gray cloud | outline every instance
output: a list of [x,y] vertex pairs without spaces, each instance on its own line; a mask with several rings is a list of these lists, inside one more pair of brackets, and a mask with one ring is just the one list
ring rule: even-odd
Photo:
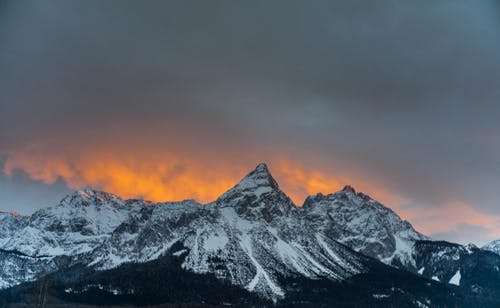
[[22,172],[17,172],[11,177],[7,178],[0,174],[0,210],[5,211],[16,211],[22,214],[30,214],[35,210],[43,207],[55,205],[60,200],[70,191],[62,181],[58,181],[52,185],[48,186],[42,183],[31,181],[28,179],[27,175]]
[[168,148],[179,135],[202,148],[214,144],[233,153],[249,151],[258,146],[270,152],[294,155],[307,162],[312,153],[335,173],[351,170],[381,184],[423,206],[440,204],[449,200],[463,200],[484,213],[500,215],[497,190],[500,185],[499,137],[500,59],[500,12],[498,2],[439,1],[431,2],[377,1],[311,1],[254,1],[246,3],[230,1],[54,1],[3,1],[0,11],[0,150],[50,136],[60,140],[71,138],[112,140],[133,137]]
[[463,244],[476,243],[477,245],[482,246],[488,242],[495,239],[495,238],[490,235],[491,230],[480,226],[477,226],[464,223],[461,223],[451,230],[447,232],[431,234],[434,239],[442,239]]

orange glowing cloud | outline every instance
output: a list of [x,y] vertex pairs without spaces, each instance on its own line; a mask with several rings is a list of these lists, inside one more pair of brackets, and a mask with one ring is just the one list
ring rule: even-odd
[[432,233],[440,233],[455,229],[460,223],[465,223],[470,225],[484,228],[490,230],[490,234],[485,234],[485,238],[489,237],[494,238],[500,238],[500,217],[481,213],[476,210],[470,205],[460,201],[452,201],[440,205],[439,207],[427,208],[424,210],[420,210],[414,211],[412,218],[414,226],[418,229],[427,230]]
[[4,172],[9,176],[17,169],[22,170],[28,174],[30,178],[50,184],[59,179],[65,181],[70,188],[77,189],[86,186],[93,186],[119,195],[125,198],[135,198],[140,197],[155,201],[168,201],[189,198],[193,198],[203,201],[213,200],[218,194],[234,184],[234,177],[225,173],[216,174],[205,167],[186,162],[176,157],[165,157],[161,160],[150,157],[144,157],[138,158],[126,155],[99,153],[100,154],[82,153],[77,157],[71,157],[55,155],[35,156],[21,152],[18,152],[8,158],[4,165]]
[[[116,194],[126,198],[133,198],[140,197],[154,201],[170,201],[191,198],[204,202],[212,201],[238,182],[253,166],[231,162],[225,163],[220,160],[211,163],[198,158],[169,154],[136,153],[132,154],[120,153],[109,151],[93,151],[88,153],[81,151],[74,155],[63,155],[55,153],[44,153],[23,150],[10,152],[4,166],[4,173],[10,176],[16,170],[21,170],[27,173],[31,179],[51,184],[61,178],[71,189],[76,189],[86,186],[93,186]],[[282,188],[299,206],[307,195],[319,192],[329,193],[340,189],[344,183],[345,179],[333,178],[315,170],[308,170],[284,159],[276,159],[275,164],[271,164],[271,171],[278,181]]]
[[[31,179],[50,184],[61,178],[72,190],[90,186],[114,193],[125,198],[143,198],[154,201],[173,201],[193,198],[202,202],[212,202],[225,191],[233,186],[261,160],[248,156],[236,159],[229,153],[220,154],[200,153],[189,155],[145,148],[132,152],[97,146],[92,147],[93,151],[87,151],[80,148],[76,151],[44,151],[38,146],[12,150],[7,153],[3,172],[11,176],[15,170],[23,170]],[[306,196],[321,192],[326,194],[335,192],[347,184],[354,184],[357,190],[364,192],[395,210],[403,219],[410,220],[418,230],[428,234],[450,231],[461,222],[488,228],[493,233],[489,236],[500,236],[500,218],[479,213],[470,205],[457,201],[441,204],[434,207],[403,206],[410,204],[409,200],[389,190],[381,184],[357,174],[338,173],[332,176],[328,168],[318,162],[305,164],[300,161],[287,158],[265,155],[265,161],[282,189],[289,195],[296,204],[301,205]]]
[[[233,160],[231,153],[224,153],[227,158],[218,153],[202,153],[202,155],[173,153],[168,151],[148,148],[140,148],[132,153],[121,149],[112,150],[108,147],[93,145],[91,151],[80,148],[76,150],[52,151],[51,146],[43,147],[39,143],[7,152],[3,172],[9,176],[16,170],[23,170],[31,179],[51,184],[60,179],[73,189],[91,186],[111,192],[126,198],[135,198],[139,197],[154,201],[172,201],[192,198],[202,202],[212,201],[234,185],[258,163],[263,160],[249,156]],[[340,190],[345,184],[353,184],[361,191],[368,192],[373,197],[390,206],[406,203],[406,199],[364,179],[362,176],[350,174],[339,174],[331,175],[326,168],[317,162],[304,164],[300,161],[272,155],[264,155],[273,175],[285,193],[289,195],[296,204],[301,205],[306,197],[320,192],[326,194]],[[408,212],[402,211],[404,219]]]

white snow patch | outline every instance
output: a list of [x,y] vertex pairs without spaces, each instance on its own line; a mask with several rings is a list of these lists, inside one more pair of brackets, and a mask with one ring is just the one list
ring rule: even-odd
[[211,235],[207,238],[204,241],[204,248],[208,251],[213,251],[222,250],[226,245],[229,241],[228,237],[224,234],[219,235],[215,234],[217,235]]
[[179,241],[179,238],[174,238],[174,239],[170,241],[165,244],[157,251],[150,256],[146,256],[146,258],[142,261],[148,261],[156,259],[160,256],[164,254],[168,250],[178,241]]
[[344,269],[349,270],[353,272],[359,272],[355,269],[336,254],[329,246],[325,241],[324,237],[320,234],[316,234],[316,238],[318,242],[326,251],[333,260]]
[[436,281],[440,281],[440,279],[436,276],[432,276],[432,278],[431,279]]
[[231,226],[240,231],[245,232],[246,232],[250,230],[255,226],[249,221],[241,218],[232,207],[225,207],[220,210],[221,214],[225,219],[228,223]]
[[330,249],[327,244],[324,240],[322,236],[320,234],[316,234],[316,238],[318,242],[327,252],[337,263],[341,264],[343,263],[339,256]]
[[417,300],[413,302],[418,306],[416,307],[423,308],[429,308],[429,306]]
[[266,280],[268,286],[273,293],[283,298],[284,294],[282,289],[272,281],[268,274],[260,264],[253,256],[252,245],[250,239],[246,233],[240,240],[240,244],[243,249],[247,254],[254,265],[256,269],[256,274],[254,277],[246,287],[250,291],[254,291],[255,288],[260,279],[263,278]]
[[257,198],[260,198],[261,195],[265,193],[268,193],[272,191],[272,188],[268,186],[262,186],[260,187],[259,187],[253,191],[253,194],[257,196]]
[[275,244],[276,249],[281,258],[285,263],[290,262],[293,267],[297,271],[307,277],[312,277],[312,274],[306,270],[305,266],[298,253],[290,244],[281,239],[278,235],[276,230],[271,228],[267,228],[274,236],[277,240]]
[[422,275],[425,269],[425,267],[422,267],[422,268],[418,270],[418,274]]
[[458,286],[460,285],[461,275],[460,270],[457,270],[457,271],[454,275],[449,281],[449,284],[453,284]]
[[313,265],[312,269],[316,274],[321,275],[325,275],[325,274],[331,277],[338,277],[333,272],[326,268],[313,258],[307,251],[304,247],[297,243],[293,243],[293,244],[297,250],[298,249],[302,256],[306,258],[307,261]]
[[182,250],[177,251],[173,253],[172,254],[172,255],[177,256],[179,256],[188,251],[186,249],[182,249]]
[[402,262],[406,264],[414,264],[415,262],[412,256],[413,249],[414,245],[414,241],[409,238],[408,230],[403,231],[399,232],[394,236],[396,243],[396,248],[393,255],[390,259],[395,259],[393,258],[398,257]]

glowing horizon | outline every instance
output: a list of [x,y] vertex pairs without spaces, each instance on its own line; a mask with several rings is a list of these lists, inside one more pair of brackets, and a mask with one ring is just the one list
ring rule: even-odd
[[402,219],[409,220],[418,231],[428,235],[447,231],[458,223],[465,221],[471,225],[486,226],[493,230],[491,236],[500,237],[500,230],[497,226],[500,218],[479,213],[471,206],[462,202],[449,202],[431,210],[422,210],[417,207],[406,207],[409,200],[380,186],[374,185],[355,177],[343,176],[333,177],[317,168],[306,167],[301,162],[287,160],[281,157],[270,161],[257,161],[250,167],[245,163],[225,165],[220,162],[207,164],[172,156],[169,160],[146,160],[124,155],[116,156],[110,154],[94,156],[89,154],[78,156],[79,161],[45,154],[37,157],[32,154],[26,155],[22,152],[18,152],[5,159],[3,171],[7,176],[13,176],[17,169],[25,172],[32,180],[52,185],[59,179],[63,180],[70,189],[81,189],[89,186],[101,190],[115,194],[122,198],[141,198],[155,202],[168,202],[192,199],[205,204],[215,200],[226,191],[234,186],[260,162],[265,163],[283,191],[297,206],[301,206],[307,196],[319,193],[328,194],[339,191],[346,185],[351,185],[359,192],[363,192],[396,212]]

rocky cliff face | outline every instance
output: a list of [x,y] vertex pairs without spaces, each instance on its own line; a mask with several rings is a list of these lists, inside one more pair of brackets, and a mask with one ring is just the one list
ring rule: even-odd
[[303,206],[307,219],[315,223],[318,229],[333,238],[357,251],[380,260],[386,264],[408,268],[415,268],[415,261],[412,256],[414,243],[419,240],[429,239],[428,237],[414,230],[410,223],[404,221],[393,211],[363,193],[357,193],[351,186],[347,186],[337,193],[327,195],[319,194],[307,198]]

